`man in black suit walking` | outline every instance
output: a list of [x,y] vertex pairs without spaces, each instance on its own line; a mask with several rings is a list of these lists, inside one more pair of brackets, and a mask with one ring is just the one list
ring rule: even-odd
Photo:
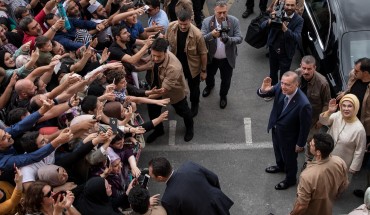
[[278,190],[288,189],[287,188],[296,184],[297,164],[297,153],[304,151],[304,149],[310,128],[312,115],[312,109],[308,99],[305,95],[299,88],[299,77],[295,72],[289,71],[284,73],[280,83],[274,86],[270,85],[272,81],[270,77],[266,77],[263,81],[261,88],[257,90],[257,94],[262,98],[269,97],[274,97],[274,104],[270,116],[268,126],[268,132],[272,129],[272,138],[274,151],[276,162],[276,166],[267,167],[265,171],[268,173],[286,172],[286,178],[274,187]]
[[166,158],[160,157],[154,158],[149,162],[149,174],[151,178],[158,182],[166,182],[166,188],[161,201],[162,205],[166,210],[168,215],[178,215],[182,214],[193,215],[230,215],[229,210],[233,204],[233,201],[226,196],[221,190],[217,175],[204,167],[193,162],[187,162],[174,171],[170,163]]

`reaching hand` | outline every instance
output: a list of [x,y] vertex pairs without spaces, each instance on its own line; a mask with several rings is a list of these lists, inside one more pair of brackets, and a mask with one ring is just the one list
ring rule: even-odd
[[155,206],[159,204],[160,200],[159,198],[160,194],[157,194],[150,197],[150,206]]
[[328,106],[328,111],[331,113],[333,113],[337,111],[338,104],[337,106],[336,101],[336,99],[330,99]]
[[267,78],[264,78],[261,88],[260,88],[262,92],[266,93],[267,92],[271,90],[272,88],[272,84],[271,86],[272,80],[270,77],[265,77]]
[[47,100],[41,100],[42,102],[42,106],[39,110],[39,112],[42,116],[43,115],[48,111],[54,106],[54,102],[50,99],[45,99]]
[[171,98],[165,98],[167,99],[156,100],[156,104],[159,106],[163,106],[164,108],[168,103],[169,105],[170,99]]
[[102,64],[109,58],[110,54],[110,52],[108,52],[108,48],[106,47],[105,47],[102,53],[101,58],[99,62],[101,64]]

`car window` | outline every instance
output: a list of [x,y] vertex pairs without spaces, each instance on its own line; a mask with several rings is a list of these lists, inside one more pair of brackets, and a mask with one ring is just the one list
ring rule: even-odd
[[326,47],[327,41],[330,25],[330,14],[327,0],[306,0],[306,3],[312,15],[312,18],[315,25],[318,31],[321,42],[324,44],[324,48]]
[[343,38],[341,42],[341,48],[342,46],[341,53],[340,53],[342,65],[341,65],[344,76],[345,81],[347,82],[349,77],[349,73],[352,69],[354,66],[354,62],[361,58],[370,56],[370,31],[358,31],[356,32],[348,32],[343,35]]

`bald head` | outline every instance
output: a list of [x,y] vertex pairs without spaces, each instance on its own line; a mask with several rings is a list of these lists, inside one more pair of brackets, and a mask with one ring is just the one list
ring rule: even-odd
[[25,79],[20,79],[22,80],[18,80],[15,85],[15,90],[19,97],[24,99],[27,98],[31,99],[33,95],[34,97],[37,88],[31,80]]

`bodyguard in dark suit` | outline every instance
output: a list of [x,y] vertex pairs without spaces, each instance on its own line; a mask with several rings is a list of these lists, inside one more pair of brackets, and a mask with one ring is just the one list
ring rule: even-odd
[[161,157],[152,159],[149,163],[149,174],[151,178],[158,182],[166,182],[166,189],[161,200],[162,205],[166,210],[168,215],[230,215],[229,210],[233,204],[233,201],[226,196],[221,190],[217,175],[204,167],[193,162],[187,162],[174,171],[166,158]]
[[270,116],[268,126],[268,132],[272,129],[272,138],[274,151],[276,162],[276,166],[269,166],[265,171],[269,173],[286,172],[286,178],[281,182],[275,186],[275,189],[280,190],[286,189],[291,186],[296,184],[297,164],[297,153],[303,151],[304,149],[310,128],[312,115],[312,108],[306,96],[299,88],[299,78],[296,73],[289,71],[284,73],[280,83],[273,86],[271,84],[271,78],[267,77],[264,79],[261,87],[256,93],[261,97],[274,97],[274,104]]
[[[235,67],[235,63],[237,55],[237,45],[241,43],[243,38],[242,38],[238,19],[234,16],[228,15],[228,8],[227,1],[221,0],[216,2],[214,10],[215,15],[204,19],[201,30],[205,40],[208,50],[206,87],[203,91],[202,96],[206,97],[209,95],[215,84],[215,75],[220,68],[221,85],[220,90],[220,108],[224,109],[227,105],[227,95],[230,87],[232,74]],[[222,35],[220,29],[223,21],[226,21],[228,26],[228,30],[224,37]]]
[[[284,5],[285,15],[283,15],[291,21],[286,21],[282,23],[281,29],[277,28],[271,28],[270,29],[271,19],[267,20],[261,24],[261,28],[270,28],[267,44],[269,48],[270,77],[272,80],[272,84],[275,85],[278,81],[278,72],[280,69],[280,78],[286,71],[290,70],[291,63],[296,49],[301,40],[301,33],[303,26],[304,21],[302,17],[295,13],[296,5],[296,0],[286,0]],[[270,13],[274,15],[274,12]]]

